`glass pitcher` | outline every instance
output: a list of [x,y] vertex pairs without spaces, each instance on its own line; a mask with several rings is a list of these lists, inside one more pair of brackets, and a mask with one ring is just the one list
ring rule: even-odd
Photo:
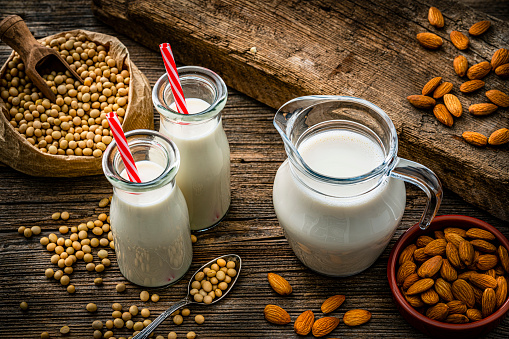
[[406,192],[403,180],[416,185],[427,194],[428,202],[419,223],[422,229],[426,229],[438,210],[443,193],[440,181],[432,171],[424,166],[397,156],[398,141],[395,127],[386,113],[375,105],[359,98],[336,96],[305,96],[289,101],[280,108],[274,117],[274,125],[282,137],[288,158],[279,168],[274,181],[273,202],[277,217],[288,241],[296,255],[306,266],[319,273],[332,276],[349,276],[359,273],[373,264],[388,244],[403,215],[406,201]]

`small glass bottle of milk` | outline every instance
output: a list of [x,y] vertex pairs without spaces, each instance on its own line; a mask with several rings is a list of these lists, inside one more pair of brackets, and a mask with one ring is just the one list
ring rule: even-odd
[[189,212],[191,231],[203,231],[217,225],[224,217],[229,209],[230,201],[230,152],[227,138],[222,126],[221,112],[227,102],[227,88],[222,79],[215,73],[205,68],[196,66],[186,66],[177,68],[188,109],[190,114],[182,114],[177,111],[172,91],[166,74],[162,75],[153,88],[152,97],[155,106],[161,117],[160,132],[170,138],[177,146],[181,155],[180,171],[177,175],[176,180],[185,197]]
[[103,170],[114,189],[110,210],[110,218],[119,270],[128,280],[139,285],[149,287],[157,287],[175,283],[188,271],[192,260],[192,247],[187,206],[183,194],[174,180],[179,170],[179,151],[174,143],[158,132],[147,130],[135,130],[126,133],[127,140],[142,182],[138,183],[129,181],[124,164],[121,158],[116,142],[111,143],[105,152],[102,162]]

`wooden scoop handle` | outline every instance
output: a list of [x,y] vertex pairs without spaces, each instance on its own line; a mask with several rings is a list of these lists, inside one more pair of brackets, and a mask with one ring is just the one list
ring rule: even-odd
[[33,47],[43,47],[36,40],[21,17],[14,15],[10,15],[0,22],[0,39],[2,40],[18,53],[25,64],[30,63],[30,53],[36,49]]

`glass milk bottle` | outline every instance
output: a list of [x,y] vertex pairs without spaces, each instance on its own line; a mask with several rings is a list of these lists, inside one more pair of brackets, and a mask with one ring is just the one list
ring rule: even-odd
[[186,199],[189,215],[191,230],[200,231],[208,229],[218,224],[227,213],[230,203],[230,152],[227,138],[222,126],[221,112],[227,102],[227,88],[222,79],[215,73],[205,68],[194,66],[178,67],[178,73],[190,115],[177,112],[172,91],[166,74],[162,75],[154,86],[152,96],[154,104],[161,117],[160,132],[170,138],[177,146],[181,155],[181,164],[176,180]]
[[347,276],[357,274],[372,265],[387,246],[403,215],[406,201],[405,181],[415,184],[427,194],[428,202],[419,224],[425,230],[438,210],[442,196],[442,186],[434,173],[423,165],[397,157],[398,141],[395,127],[387,114],[378,107],[362,99],[336,96],[306,96],[289,101],[278,110],[273,123],[283,139],[288,159],[279,167],[274,181],[273,200],[276,215],[288,241],[297,257],[308,267],[322,274],[333,276]]
[[179,170],[179,152],[176,145],[158,132],[147,130],[134,130],[125,134],[142,182],[138,183],[129,181],[116,142],[112,142],[106,150],[102,162],[103,170],[107,178],[114,187],[110,210],[110,218],[118,264],[121,272],[129,281],[142,286],[155,287],[176,283],[189,269],[192,259],[192,248],[187,207],[184,197],[175,182],[175,177]]

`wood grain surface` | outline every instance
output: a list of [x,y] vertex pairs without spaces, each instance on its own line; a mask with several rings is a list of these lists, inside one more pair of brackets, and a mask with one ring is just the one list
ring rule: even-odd
[[[200,338],[296,338],[291,325],[278,326],[265,322],[262,309],[269,303],[280,305],[289,312],[293,321],[303,310],[312,309],[318,316],[321,303],[332,294],[346,294],[346,302],[333,315],[341,318],[347,310],[355,308],[369,309],[373,315],[371,322],[356,328],[348,328],[342,324],[327,337],[356,338],[388,337],[393,338],[426,338],[423,334],[412,328],[400,315],[392,299],[386,277],[386,266],[389,253],[395,242],[406,229],[417,222],[425,204],[425,194],[412,186],[407,186],[407,205],[403,219],[388,247],[374,265],[361,274],[347,278],[330,278],[315,274],[300,263],[291,250],[276,219],[272,205],[272,184],[276,170],[286,157],[282,143],[271,123],[275,110],[229,88],[229,100],[224,110],[224,126],[231,146],[232,180],[232,206],[226,220],[212,230],[200,235],[194,247],[193,270],[214,257],[229,253],[239,253],[244,262],[240,278],[230,295],[218,304],[191,308],[192,314],[203,314],[207,320],[201,326],[188,317],[179,328],[167,320],[154,332],[166,338],[169,331],[176,331],[181,339],[190,331],[195,331]],[[0,338],[40,338],[40,333],[47,330],[53,338],[60,338],[59,329],[66,324],[72,329],[69,338],[92,338],[92,321],[111,319],[111,304],[118,301],[125,307],[132,304],[150,308],[152,320],[171,304],[181,299],[186,293],[189,274],[173,287],[148,290],[161,296],[159,303],[139,301],[141,288],[128,282],[120,275],[113,251],[109,250],[112,266],[102,273],[89,273],[81,260],[70,278],[77,291],[71,296],[57,281],[45,279],[44,272],[47,267],[57,268],[49,262],[51,256],[39,243],[40,237],[56,231],[60,225],[74,226],[91,219],[107,209],[98,207],[98,200],[112,194],[112,188],[103,176],[64,179],[30,177],[5,166],[0,167]],[[85,0],[67,1],[45,0],[35,2],[2,0],[0,4],[0,17],[10,14],[18,14],[23,17],[36,38],[66,30],[81,28],[116,35],[128,48],[132,58],[153,85],[164,70],[159,54],[136,43],[96,19],[90,9],[90,2]],[[476,217],[492,224],[509,237],[508,224],[469,204],[451,191],[447,191],[439,214],[462,214]],[[268,272],[280,273],[292,284],[294,293],[288,297],[282,297],[273,292],[265,279]],[[42,226],[43,234],[27,239],[17,233],[18,226]],[[505,319],[488,337],[493,338],[509,338],[509,319]],[[68,210],[72,216],[67,222],[51,220],[52,212]],[[10,54],[10,48],[0,43],[0,63]],[[85,305],[90,302],[98,304],[98,311],[93,314],[86,312]],[[121,294],[115,292],[115,285],[120,282],[127,283],[127,290]],[[101,276],[104,280],[104,287],[93,286],[93,278]],[[115,337],[126,337],[131,333],[124,329],[115,331]],[[18,306],[21,301],[29,302],[29,310],[23,313]],[[160,121],[156,113],[156,129]]]
[[[478,148],[466,143],[461,137],[463,131],[474,131],[489,135],[497,129],[509,126],[508,109],[502,109],[488,117],[474,117],[466,111],[471,104],[487,101],[484,93],[489,89],[509,90],[507,83],[492,73],[486,79],[486,88],[468,96],[459,93],[459,87],[464,81],[453,72],[452,61],[459,54],[465,55],[471,65],[490,59],[496,49],[509,45],[509,23],[491,17],[492,28],[480,38],[471,38],[469,50],[461,52],[451,44],[449,34],[452,30],[467,31],[473,23],[489,18],[486,14],[450,0],[423,1],[393,0],[345,1],[323,0],[262,1],[242,0],[203,2],[199,0],[151,1],[93,0],[93,10],[97,16],[120,32],[155,50],[160,43],[168,40],[174,46],[176,59],[186,64],[196,64],[217,70],[228,85],[274,108],[297,96],[317,94],[356,96],[371,101],[386,111],[396,126],[400,142],[400,155],[428,166],[437,173],[445,185],[468,201],[485,209],[499,218],[509,221],[509,210],[505,202],[509,200],[509,146]],[[466,113],[449,128],[438,122],[430,111],[414,109],[406,100],[407,96],[420,93],[425,83],[436,75],[454,84],[453,93],[458,94]],[[426,50],[416,42],[416,33],[432,31],[443,38],[444,44],[439,51]],[[443,11],[446,22],[445,29],[437,30],[430,26],[426,15],[431,4]],[[477,194],[470,194],[474,186]],[[249,51],[256,46],[257,53]]]

